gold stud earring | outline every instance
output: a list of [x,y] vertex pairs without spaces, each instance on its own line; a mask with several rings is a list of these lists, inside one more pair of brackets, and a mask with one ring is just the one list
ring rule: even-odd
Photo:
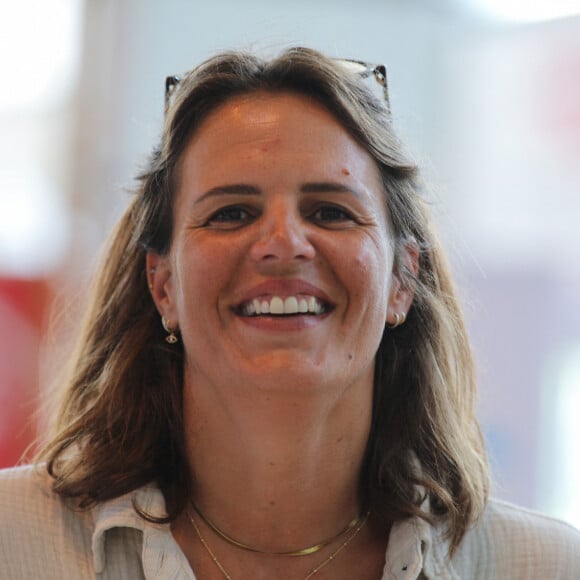
[[389,324],[387,321],[387,327],[391,329],[395,329],[400,323],[400,317],[398,313],[395,313],[394,315],[396,319],[396,322],[392,324]]
[[390,329],[394,329],[401,325],[405,322],[406,318],[406,313],[404,312],[399,313],[395,313],[394,315],[395,319],[395,323],[394,324],[390,324],[387,322],[386,326]]

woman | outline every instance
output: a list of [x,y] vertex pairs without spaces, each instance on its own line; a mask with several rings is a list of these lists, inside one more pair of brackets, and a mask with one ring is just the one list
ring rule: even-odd
[[497,578],[571,578],[580,574],[580,536],[568,526],[488,499],[487,459],[473,410],[474,388],[472,361],[451,280],[420,193],[416,168],[403,152],[390,123],[384,68],[333,60],[309,49],[292,49],[268,62],[240,52],[217,55],[180,80],[170,78],[163,138],[105,254],[59,414],[56,434],[41,456],[49,475],[25,467],[5,473],[0,488],[2,577],[262,579]]

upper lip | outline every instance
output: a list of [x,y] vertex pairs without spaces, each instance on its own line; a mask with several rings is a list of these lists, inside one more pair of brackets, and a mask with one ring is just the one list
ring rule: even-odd
[[261,298],[271,296],[278,296],[282,298],[289,296],[295,296],[302,295],[313,296],[334,307],[334,303],[328,295],[320,288],[308,282],[298,279],[272,279],[260,283],[242,292],[241,298],[234,304],[234,308],[251,301],[256,298]]

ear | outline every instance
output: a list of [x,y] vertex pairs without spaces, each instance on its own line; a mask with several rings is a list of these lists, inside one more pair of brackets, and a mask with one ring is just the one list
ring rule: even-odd
[[399,258],[398,271],[393,271],[393,278],[389,296],[388,307],[386,317],[386,323],[388,326],[395,327],[403,323],[413,302],[414,294],[413,288],[407,283],[405,283],[402,272],[405,271],[405,277],[411,276],[416,277],[419,270],[419,248],[416,239],[412,238],[404,242],[403,249]]
[[146,272],[149,289],[154,302],[160,315],[166,319],[171,327],[175,328],[177,320],[172,273],[168,256],[161,256],[154,252],[148,252],[146,256]]

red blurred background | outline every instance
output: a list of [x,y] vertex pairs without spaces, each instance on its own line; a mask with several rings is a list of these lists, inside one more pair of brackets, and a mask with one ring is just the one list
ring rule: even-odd
[[51,299],[50,284],[45,279],[28,280],[9,278],[0,278],[0,350],[2,354],[0,358],[0,449],[0,468],[16,464],[23,453],[37,436],[36,413],[39,397],[39,357],[41,341],[46,328],[47,312]]

